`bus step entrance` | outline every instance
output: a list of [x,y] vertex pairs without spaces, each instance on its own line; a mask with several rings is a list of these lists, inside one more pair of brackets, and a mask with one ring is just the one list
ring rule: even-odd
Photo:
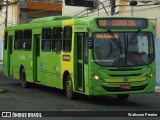
[[85,92],[81,91],[75,91],[75,93],[77,93],[85,95]]
[[41,85],[40,81],[36,81],[35,84],[40,85]]
[[78,91],[82,91],[83,93],[83,88],[82,87],[78,87]]

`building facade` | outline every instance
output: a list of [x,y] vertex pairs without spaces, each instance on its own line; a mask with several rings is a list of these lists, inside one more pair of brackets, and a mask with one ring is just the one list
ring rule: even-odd
[[[8,0],[7,12],[6,14],[6,5],[7,3],[5,2],[3,2],[3,6],[1,11],[0,12],[0,29],[1,27],[0,32],[0,39],[3,40],[4,31],[5,25],[9,25],[7,26],[13,25],[17,25],[15,24],[19,23],[19,14],[18,16],[19,10],[19,3],[17,1],[13,0]],[[7,18],[6,16],[7,14]]]
[[6,0],[1,4],[3,4],[2,9],[0,12],[0,62],[3,58],[3,44],[4,30],[5,26],[17,25],[19,22],[19,13],[18,15],[19,11],[19,2],[18,2],[15,0],[8,0],[8,5],[6,1]]
[[21,0],[20,3],[20,15],[19,13],[20,22],[18,23],[22,24],[25,23],[29,23],[32,19],[37,18],[43,17],[52,16],[62,15],[62,0]]
[[[1,25],[0,34],[0,38],[3,39],[5,24],[8,26],[11,26],[19,24],[29,23],[32,19],[36,18],[45,17],[49,16],[62,15],[62,0],[8,0],[8,5],[6,2],[6,0],[3,2],[3,6],[1,11],[0,12],[0,27]],[[7,9],[6,10],[6,5],[7,5]],[[6,13],[7,10],[7,14]],[[7,17],[5,16],[7,15]]]

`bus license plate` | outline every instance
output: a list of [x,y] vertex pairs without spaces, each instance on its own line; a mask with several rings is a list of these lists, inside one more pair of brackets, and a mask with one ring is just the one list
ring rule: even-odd
[[123,89],[131,89],[131,86],[129,85],[125,85],[124,84],[120,85],[120,88]]

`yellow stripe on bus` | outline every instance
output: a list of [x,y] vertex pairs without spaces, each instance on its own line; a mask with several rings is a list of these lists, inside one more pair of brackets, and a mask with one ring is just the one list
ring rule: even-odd
[[123,79],[105,79],[105,82],[135,82],[144,81],[148,78],[147,77],[143,77],[141,78],[129,78],[128,81],[126,81]]

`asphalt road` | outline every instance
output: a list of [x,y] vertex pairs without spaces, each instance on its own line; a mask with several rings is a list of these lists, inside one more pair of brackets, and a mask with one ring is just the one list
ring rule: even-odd
[[[107,111],[156,111],[160,111],[160,93],[156,92],[157,93],[147,94],[143,94],[131,95],[127,101],[118,101],[115,96],[100,97],[92,98],[90,99],[84,96],[82,96],[77,100],[70,100],[66,98],[63,92],[63,91],[38,85],[33,85],[29,88],[22,88],[19,80],[17,80],[10,78],[4,76],[2,70],[2,65],[0,65],[0,89],[4,89],[5,91],[4,93],[0,93],[0,111],[61,111],[101,111]],[[95,118],[84,118],[82,119],[90,120],[97,120],[97,118],[93,117]],[[62,118],[58,117],[58,120],[63,119],[73,119],[75,120],[75,118],[71,118],[67,117],[68,118]],[[153,118],[144,117],[145,120],[153,119]],[[127,118],[122,118],[124,120],[129,118],[130,119],[135,118],[126,117]],[[116,119],[111,117],[110,116],[109,120]],[[107,120],[106,119],[106,118],[101,117],[101,119]],[[160,119],[156,117],[155,119]],[[76,119],[80,119],[82,118],[76,118]],[[119,116],[118,119],[121,119]],[[142,118],[139,119],[142,120]],[[137,117],[136,118],[138,120]]]

